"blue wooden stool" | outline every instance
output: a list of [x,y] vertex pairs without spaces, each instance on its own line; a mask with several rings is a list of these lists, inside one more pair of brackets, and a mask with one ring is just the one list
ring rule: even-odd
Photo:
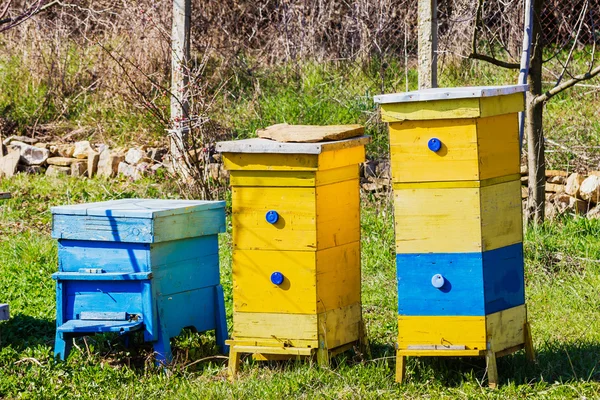
[[179,334],[184,327],[193,327],[200,332],[215,329],[217,343],[221,350],[226,353],[225,341],[227,336],[224,301],[219,272],[218,233],[225,231],[225,202],[165,200],[127,199],[52,208],[53,220],[52,237],[58,239],[59,272],[52,275],[57,282],[57,324],[55,355],[63,360],[68,356],[74,337],[106,332],[126,333],[143,330],[144,340],[153,343],[157,362],[169,362],[172,358],[169,339]]

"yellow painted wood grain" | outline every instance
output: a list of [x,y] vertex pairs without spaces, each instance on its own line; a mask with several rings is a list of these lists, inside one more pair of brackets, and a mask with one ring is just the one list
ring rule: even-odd
[[314,171],[318,169],[319,163],[319,155],[299,154],[258,153],[222,153],[225,168],[229,170],[245,170],[262,171],[266,170],[273,171]]
[[363,145],[352,147],[335,150],[325,151],[318,156],[318,170],[324,170],[338,168],[351,165],[356,165],[365,161],[365,149]]
[[329,349],[337,347],[359,340],[359,325],[362,318],[360,302],[342,308],[334,309],[318,315],[319,337],[325,341],[324,346]]
[[[398,350],[409,350],[407,346],[432,345],[461,346],[465,346],[465,350],[486,350],[486,322],[485,317],[473,316],[398,316]],[[447,350],[439,350],[440,356]]]
[[302,314],[255,313],[239,312],[234,312],[233,317],[233,338],[237,341],[243,342],[252,340],[264,345],[270,342],[293,346],[297,347],[306,346],[318,347],[318,318],[317,314],[312,314],[308,315]]
[[[317,246],[316,219],[316,189],[307,187],[234,187],[232,191],[232,210],[233,244],[235,249],[291,250],[315,250]],[[269,210],[275,210],[279,215],[279,220],[274,224],[269,224],[264,217]]]
[[521,189],[520,179],[519,179],[495,185],[485,187],[481,189],[481,215],[482,251],[492,250],[517,243],[522,242],[523,238],[522,216]]
[[316,252],[316,279],[317,283],[316,294],[317,304],[319,313],[330,310],[342,308],[356,303],[360,303],[361,295],[361,275],[360,242],[358,241],[351,243]]
[[527,311],[525,305],[521,305],[486,316],[486,321],[488,341],[492,342],[492,349],[497,352],[526,343],[524,326],[527,321]]
[[431,182],[405,182],[407,183],[393,182],[393,189],[416,189],[435,188],[439,189],[446,188],[480,188],[516,180],[519,180],[521,176],[520,173],[482,180],[468,181],[453,181]]
[[[232,270],[233,284],[234,311],[239,312],[311,314],[317,314],[317,299],[316,256],[314,252],[298,251],[280,251],[244,250],[234,249],[233,254]],[[273,284],[270,279],[271,274],[277,271],[284,275],[284,282],[280,285]]]
[[316,218],[317,240],[317,249],[320,250],[353,242],[360,240],[360,188],[358,179],[354,179],[327,185],[316,187]]
[[[389,127],[390,135],[391,169],[393,182],[455,181],[460,180],[479,180],[476,119],[454,119],[452,120],[409,121],[392,123]],[[437,153],[428,149],[428,141],[435,137],[441,141],[442,147]]]
[[410,120],[423,120],[446,119],[487,117],[518,112],[524,110],[524,97],[522,93],[491,97],[456,99],[427,101],[404,103],[397,103],[381,104],[381,110],[382,120],[385,122],[392,122]]
[[342,181],[356,179],[359,175],[359,167],[357,163],[349,166],[331,169],[314,171],[253,171],[241,170],[231,171],[230,178],[230,182],[232,186],[279,187],[312,187],[325,185]]
[[443,189],[428,188],[424,189],[399,189],[394,191],[395,211],[396,253],[427,253],[434,252],[445,253],[468,252],[477,252],[482,250],[482,242],[480,204],[480,188],[459,188]]
[[481,118],[477,120],[478,144],[480,179],[485,179],[520,173],[520,152],[518,122],[518,113],[512,113],[486,118]]

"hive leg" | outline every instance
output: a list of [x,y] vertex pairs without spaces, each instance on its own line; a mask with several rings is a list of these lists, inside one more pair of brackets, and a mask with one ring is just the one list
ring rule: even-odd
[[225,345],[225,341],[228,337],[228,333],[225,310],[224,297],[223,290],[221,285],[217,285],[215,288],[215,296],[216,294],[215,304],[217,309],[215,314],[216,322],[216,327],[215,332],[216,338],[216,342],[220,350],[224,354],[228,354],[229,350],[229,346]]
[[395,378],[396,382],[401,383],[403,383],[406,373],[406,356],[401,355],[397,352],[396,363],[396,374]]
[[366,327],[364,323],[364,319],[359,322],[359,341],[360,351],[368,357],[366,358],[371,358],[370,346],[369,345],[368,338],[366,330]]
[[231,381],[235,380],[235,378],[238,372],[241,358],[241,353],[237,352],[235,346],[231,346],[229,350],[229,357],[228,372],[229,380]]
[[55,339],[55,345],[54,356],[64,361],[68,356],[71,350],[72,346],[72,338],[67,335],[65,338],[65,334],[57,332]]
[[525,338],[525,345],[526,357],[529,362],[535,362],[535,354],[533,346],[532,338],[531,333],[531,328],[529,322],[525,322],[524,328]]
[[172,360],[172,356],[170,344],[170,339],[168,334],[161,328],[159,328],[159,332],[158,339],[153,346],[155,354],[155,359],[157,364],[160,365],[160,364],[164,365],[168,363]]
[[495,352],[489,347],[486,354],[486,359],[488,379],[488,384],[491,389],[496,389],[498,382],[498,375]]

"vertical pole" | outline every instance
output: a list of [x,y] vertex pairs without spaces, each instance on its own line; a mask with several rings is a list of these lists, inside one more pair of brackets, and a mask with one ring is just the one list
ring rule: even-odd
[[[525,0],[524,7],[524,26],[523,47],[520,64],[520,72],[518,82],[520,84],[527,84],[527,81],[529,73],[530,57],[532,41],[533,18],[532,5],[532,0]],[[525,111],[519,113],[519,137],[520,149],[522,150],[524,131]],[[525,104],[527,104],[527,92],[524,92]]]
[[190,34],[191,12],[191,0],[173,0],[172,33],[172,77],[171,100],[171,120],[172,124],[171,137],[171,152],[175,167],[184,167],[182,157],[184,149],[184,138],[189,128],[188,69],[188,64],[190,56]]
[[438,42],[437,33],[437,0],[418,0],[418,81],[419,89],[433,88],[437,87],[437,46]]

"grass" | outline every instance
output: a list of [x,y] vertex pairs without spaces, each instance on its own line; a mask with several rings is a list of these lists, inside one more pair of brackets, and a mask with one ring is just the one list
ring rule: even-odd
[[[538,363],[528,366],[522,353],[499,359],[501,386],[495,392],[486,388],[484,359],[409,358],[408,383],[402,386],[394,384],[394,343],[397,329],[393,226],[390,201],[364,197],[362,215],[362,292],[364,312],[373,354],[370,360],[357,359],[351,352],[337,358],[331,369],[323,369],[312,363],[291,362],[264,364],[245,360],[239,380],[233,384],[226,381],[226,362],[217,355],[212,334],[185,333],[173,340],[176,362],[166,370],[157,370],[150,359],[151,348],[137,339],[137,346],[125,348],[118,336],[100,335],[80,340],[66,363],[52,359],[54,332],[55,291],[51,275],[57,268],[56,241],[50,238],[50,205],[133,197],[177,198],[173,187],[149,180],[142,182],[88,180],[19,175],[12,179],[0,182],[0,191],[11,191],[15,197],[0,204],[0,300],[10,303],[12,319],[0,324],[0,397],[13,398],[263,398],[452,398],[579,397],[600,398],[600,270],[600,222],[568,217],[528,230],[525,243],[527,299]],[[220,236],[222,281],[225,289],[228,317],[231,318],[231,243],[230,232]]]

